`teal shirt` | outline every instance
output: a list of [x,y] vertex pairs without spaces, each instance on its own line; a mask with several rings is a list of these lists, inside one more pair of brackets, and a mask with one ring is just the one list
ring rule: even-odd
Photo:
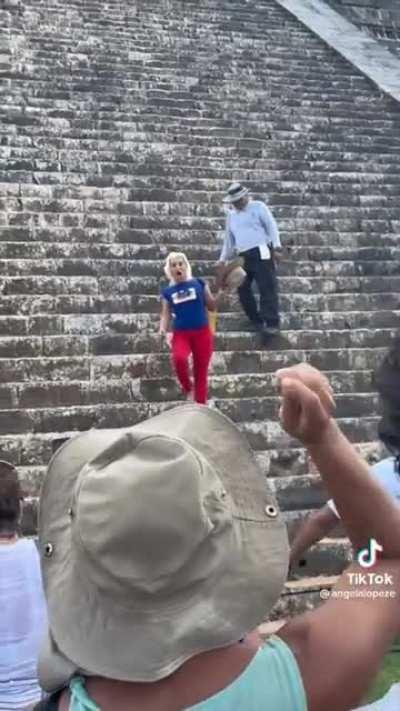
[[[263,711],[267,709],[283,711],[307,711],[305,692],[299,670],[295,659],[289,647],[278,637],[272,637],[265,646],[260,649],[246,668],[232,683],[208,699],[188,708],[186,711],[235,711],[242,709],[248,711]],[[75,677],[70,684],[71,698],[69,711],[101,711],[99,707],[90,699],[86,693],[83,680]]]

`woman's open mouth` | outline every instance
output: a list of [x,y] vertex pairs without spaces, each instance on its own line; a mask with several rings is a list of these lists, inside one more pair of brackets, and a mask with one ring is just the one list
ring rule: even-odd
[[183,273],[182,272],[181,270],[177,270],[177,276],[181,277]]

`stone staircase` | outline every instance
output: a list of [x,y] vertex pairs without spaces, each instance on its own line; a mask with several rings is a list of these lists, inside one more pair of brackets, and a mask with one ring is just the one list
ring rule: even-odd
[[[378,406],[370,375],[397,329],[400,319],[400,207],[400,111],[398,105],[381,95],[365,78],[271,0],[165,0],[127,3],[119,0],[4,0],[0,17],[0,456],[19,465],[31,503],[25,510],[24,532],[34,533],[37,497],[46,465],[59,444],[81,429],[132,424],[181,401],[165,351],[158,351],[156,330],[163,259],[171,248],[184,248],[198,275],[211,276],[222,236],[223,216],[220,199],[231,180],[239,178],[270,205],[279,224],[286,252],[279,271],[283,320],[282,338],[270,349],[263,349],[244,323],[235,298],[227,300],[220,314],[210,391],[218,407],[244,430],[283,508],[291,536],[304,517],[324,503],[327,494],[310,470],[304,451],[283,433],[277,421],[278,403],[272,377],[276,368],[306,360],[327,372],[336,391],[339,421],[344,431],[370,460],[377,456],[376,433]],[[273,615],[277,618],[313,604],[343,566],[349,551],[341,533],[317,546],[295,573]]]

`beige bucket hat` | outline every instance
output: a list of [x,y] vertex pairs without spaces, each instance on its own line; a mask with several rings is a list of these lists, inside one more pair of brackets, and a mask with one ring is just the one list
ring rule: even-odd
[[75,672],[123,680],[151,682],[169,675],[189,658],[205,650],[221,647],[238,640],[259,624],[277,600],[286,578],[288,565],[288,544],[285,524],[248,445],[233,423],[220,413],[201,405],[189,404],[165,412],[131,428],[89,431],[65,443],[52,458],[43,486],[40,506],[39,537],[44,584],[48,605],[50,631],[41,654],[39,674],[42,685],[48,692],[66,684]]

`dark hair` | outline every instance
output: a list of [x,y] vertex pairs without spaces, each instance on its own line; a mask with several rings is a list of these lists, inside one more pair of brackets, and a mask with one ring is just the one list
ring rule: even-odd
[[400,336],[393,341],[383,361],[375,373],[374,383],[380,397],[382,409],[382,417],[378,426],[378,434],[380,439],[383,443],[395,456],[400,455]]
[[0,461],[0,533],[14,534],[18,528],[21,509],[21,502],[23,497],[20,485],[17,471],[14,466],[9,463],[4,461]]

